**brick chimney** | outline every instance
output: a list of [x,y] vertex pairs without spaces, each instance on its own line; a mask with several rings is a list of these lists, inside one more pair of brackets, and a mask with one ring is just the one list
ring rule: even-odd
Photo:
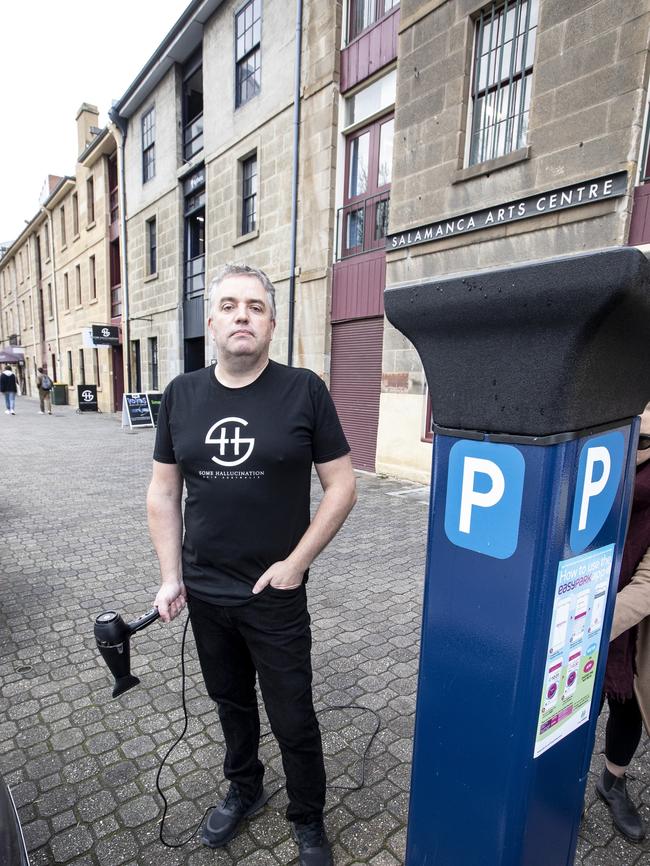
[[78,139],[78,153],[81,154],[89,143],[93,140],[95,134],[91,132],[91,127],[97,127],[98,123],[99,112],[97,107],[84,102],[79,109],[76,116]]

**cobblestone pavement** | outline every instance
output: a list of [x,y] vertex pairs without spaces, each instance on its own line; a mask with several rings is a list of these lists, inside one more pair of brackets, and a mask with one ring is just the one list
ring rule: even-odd
[[[228,848],[213,853],[194,840],[179,850],[164,849],[158,838],[161,807],[154,783],[160,760],[182,729],[180,654],[183,618],[166,627],[157,622],[132,640],[132,667],[143,683],[117,700],[111,700],[108,673],[98,657],[91,631],[95,614],[112,607],[131,620],[149,608],[157,586],[157,567],[146,530],[145,504],[154,432],[126,433],[113,415],[77,415],[71,407],[56,407],[52,417],[38,415],[36,401],[21,398],[15,416],[0,415],[2,497],[0,571],[0,768],[14,790],[34,866],[69,863],[78,866],[203,866],[287,866],[296,862],[296,850],[283,817],[286,797],[282,789]],[[360,502],[342,532],[313,568],[309,589],[314,627],[315,697],[319,708],[354,703],[377,711],[382,727],[369,755],[364,791],[329,789],[326,821],[333,841],[337,866],[398,866],[404,858],[427,509],[424,489],[364,474],[359,477]],[[189,730],[162,777],[171,806],[165,833],[170,840],[189,832],[219,795],[223,746],[214,710],[203,689],[191,638],[187,650]],[[601,724],[576,863],[583,866],[650,866],[650,842],[633,846],[614,833],[604,806],[595,797],[593,784],[603,762]],[[360,775],[360,759],[375,722],[369,712],[336,710],[322,715],[329,786],[354,786]],[[631,791],[650,820],[650,771],[646,738],[631,769]],[[279,786],[282,778],[278,750],[271,737],[263,745],[269,785]]]

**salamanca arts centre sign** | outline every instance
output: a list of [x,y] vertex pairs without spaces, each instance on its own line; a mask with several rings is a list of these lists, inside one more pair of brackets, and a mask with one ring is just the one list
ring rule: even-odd
[[428,243],[494,226],[513,222],[621,196],[625,193],[627,186],[627,171],[623,171],[599,177],[484,209],[450,217],[405,231],[387,236],[386,249],[390,251],[423,243]]

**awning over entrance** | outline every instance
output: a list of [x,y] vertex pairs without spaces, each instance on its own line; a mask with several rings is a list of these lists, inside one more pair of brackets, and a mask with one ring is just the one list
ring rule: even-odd
[[0,363],[24,363],[24,351],[25,350],[13,347],[0,347]]

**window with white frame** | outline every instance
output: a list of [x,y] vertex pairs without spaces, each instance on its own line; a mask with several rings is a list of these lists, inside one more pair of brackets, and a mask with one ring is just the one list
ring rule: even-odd
[[250,0],[235,14],[235,39],[236,87],[235,101],[236,107],[240,107],[252,98],[259,92],[261,84],[261,0]]
[[348,42],[354,39],[377,21],[382,18],[395,7],[399,4],[399,0],[349,0],[348,25]]
[[241,162],[242,192],[241,204],[242,214],[241,234],[245,235],[257,230],[257,206],[258,176],[257,152]]
[[527,138],[533,65],[536,41],[539,0],[496,0],[481,11],[475,21],[475,35],[470,112],[471,120],[467,164],[472,165],[503,156],[526,145]]
[[155,173],[155,107],[151,107],[141,118],[142,150],[142,161],[143,183],[147,182],[154,177]]

